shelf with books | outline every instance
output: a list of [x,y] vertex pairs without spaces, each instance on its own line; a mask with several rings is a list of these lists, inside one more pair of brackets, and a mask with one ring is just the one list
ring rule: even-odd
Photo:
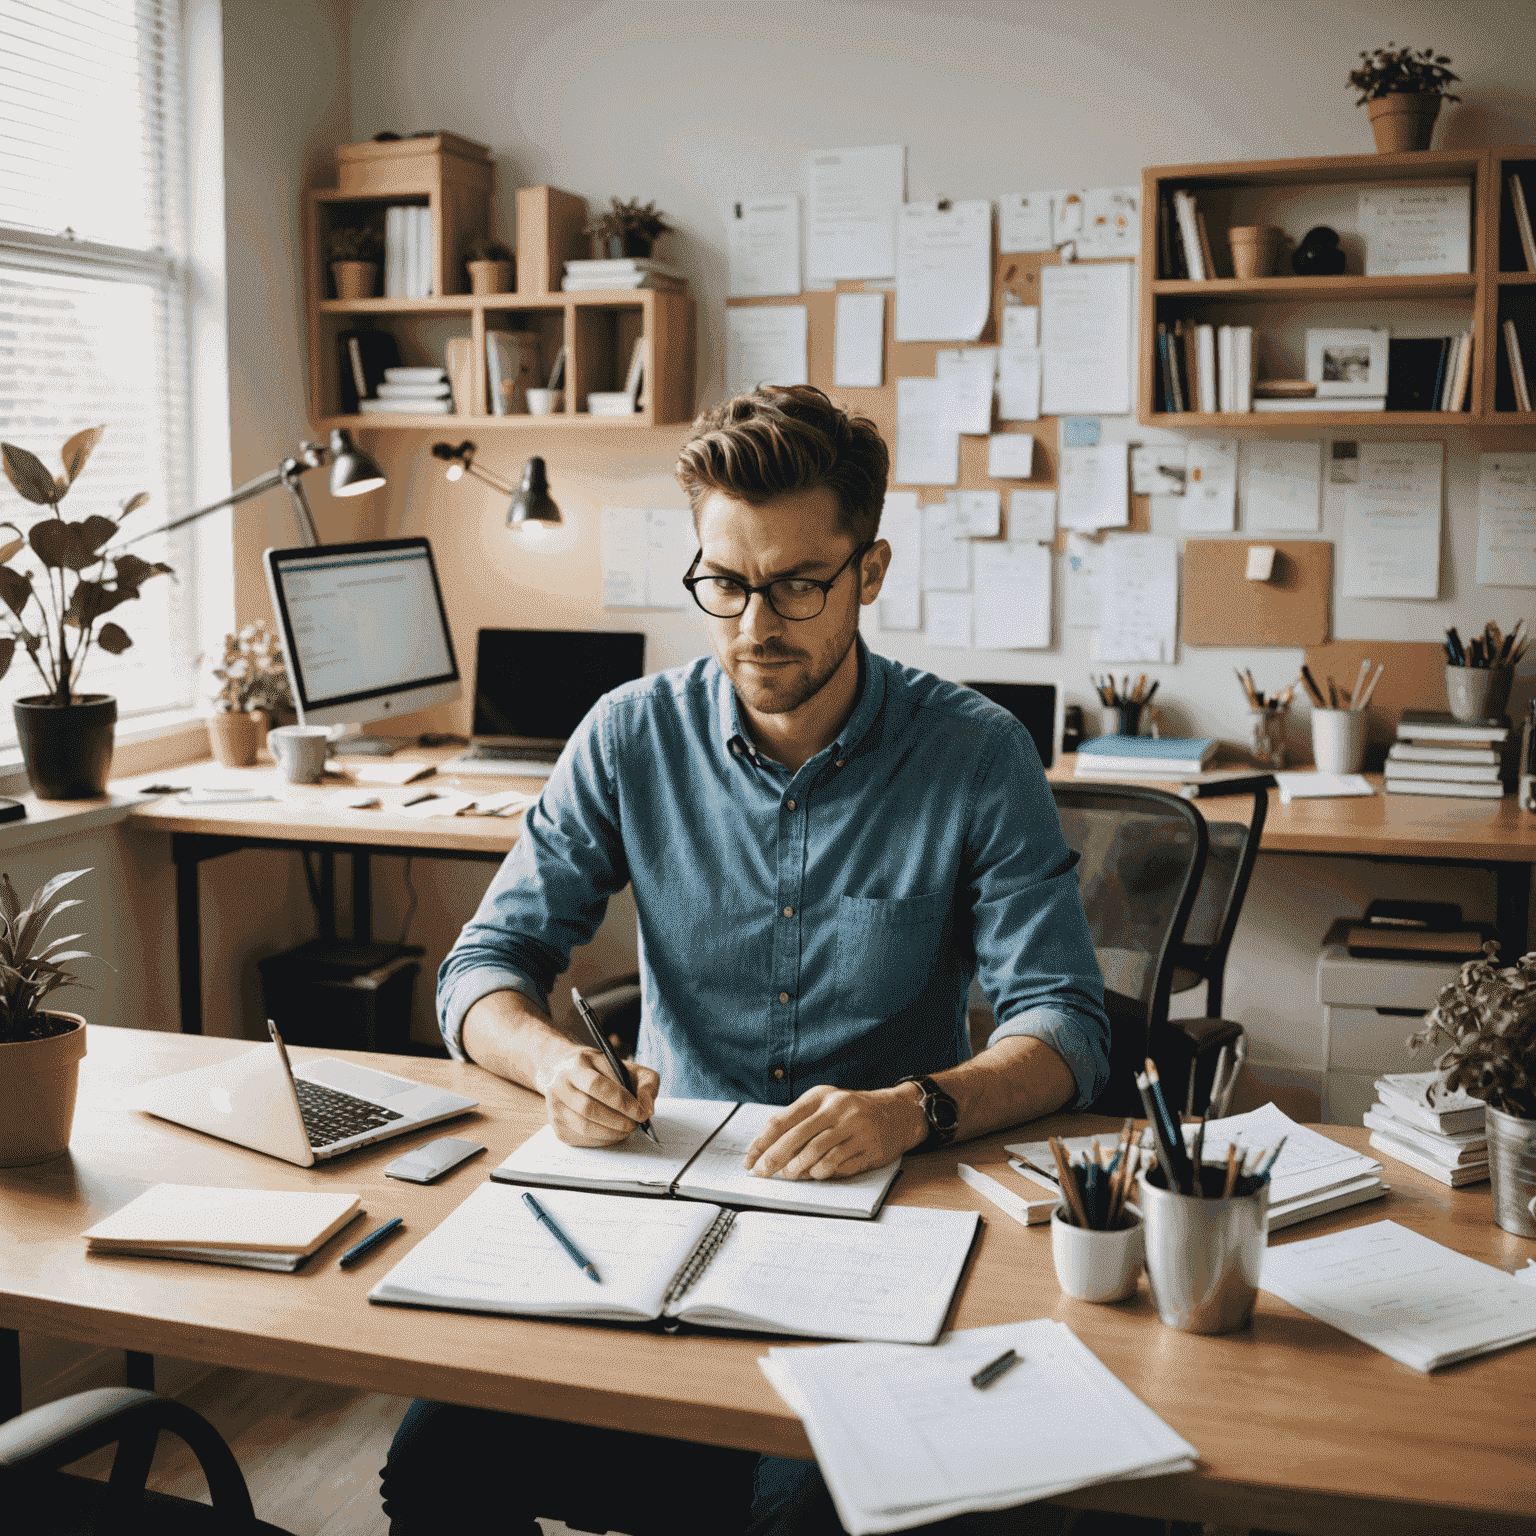
[[1437,274],[1422,276],[1367,277],[1359,275],[1304,277],[1293,275],[1246,279],[1222,278],[1202,280],[1160,278],[1151,284],[1152,293],[1160,298],[1229,302],[1316,299],[1369,301],[1399,299],[1471,299],[1475,294],[1479,280],[1472,274]]
[[1489,199],[1484,244],[1485,266],[1491,289],[1489,305],[1493,342],[1486,356],[1485,397],[1489,402],[1487,421],[1508,426],[1536,426],[1536,285],[1536,236],[1533,232],[1533,217],[1536,213],[1536,152],[1528,145],[1517,149],[1492,152],[1490,179],[1498,195]]

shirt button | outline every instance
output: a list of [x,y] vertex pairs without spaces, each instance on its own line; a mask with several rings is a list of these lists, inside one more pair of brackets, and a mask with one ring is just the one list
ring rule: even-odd
[[786,906],[783,910],[783,914],[786,918],[794,916],[794,909],[790,906]]
[[786,803],[788,809],[792,811],[797,808],[797,802],[793,799],[789,799]]
[[839,769],[844,766],[845,759],[837,759],[834,766]]
[[786,1075],[784,1069],[782,1067],[773,1069],[772,1075],[776,1081],[782,1081]]
[[789,1002],[789,993],[782,991],[778,995],[778,1002],[782,1004]]

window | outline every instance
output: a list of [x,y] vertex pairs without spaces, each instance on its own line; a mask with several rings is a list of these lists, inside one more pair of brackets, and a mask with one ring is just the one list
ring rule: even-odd
[[[71,521],[106,512],[140,490],[152,499],[127,520],[113,547],[189,511],[190,455],[180,17],[180,0],[0,0],[0,438],[30,449],[55,471],[60,445],[80,428],[104,423],[107,434],[62,510]],[[191,705],[196,691],[196,591],[192,538],[185,533],[140,539],[133,552],[174,566],[176,579],[158,578],[113,615],[134,640],[133,648],[114,658],[93,647],[79,686],[117,697],[120,719]],[[20,647],[0,687],[0,742],[15,740],[10,701],[45,689],[30,659]],[[25,529],[46,511],[23,500],[0,481],[0,518]]]

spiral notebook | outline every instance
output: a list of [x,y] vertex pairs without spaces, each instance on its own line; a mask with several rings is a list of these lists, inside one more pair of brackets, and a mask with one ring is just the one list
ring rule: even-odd
[[790,1213],[730,1210],[717,1205],[560,1189],[541,1193],[540,1204],[596,1268],[600,1281],[594,1284],[525,1206],[519,1190],[487,1182],[405,1255],[368,1295],[375,1302],[514,1315],[616,1322],[649,1322],[665,1318],[696,1325],[833,1339],[927,1344],[938,1338],[980,1222],[976,1213],[894,1206],[869,1223],[830,1222]]

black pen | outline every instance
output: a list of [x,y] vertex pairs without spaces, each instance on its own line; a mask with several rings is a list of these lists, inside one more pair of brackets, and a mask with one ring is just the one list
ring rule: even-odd
[[381,1225],[343,1253],[339,1259],[339,1267],[348,1268],[370,1253],[392,1234],[403,1226],[403,1218],[397,1216]]
[[600,1278],[593,1264],[569,1238],[555,1221],[543,1208],[531,1193],[525,1191],[522,1195],[523,1201],[539,1222],[549,1230],[572,1260],[595,1283],[601,1283]]
[[[572,999],[595,1044],[602,1052],[612,1073],[625,1091],[633,1095],[634,1084],[623,1064],[602,1031],[588,1004],[574,985],[571,990]],[[652,1127],[650,1119],[639,1122],[639,1127],[653,1143],[659,1145],[659,1139]]]
[[978,1389],[985,1389],[991,1385],[1018,1362],[1020,1358],[1014,1349],[1010,1348],[994,1360],[979,1370],[970,1377],[971,1384]]

